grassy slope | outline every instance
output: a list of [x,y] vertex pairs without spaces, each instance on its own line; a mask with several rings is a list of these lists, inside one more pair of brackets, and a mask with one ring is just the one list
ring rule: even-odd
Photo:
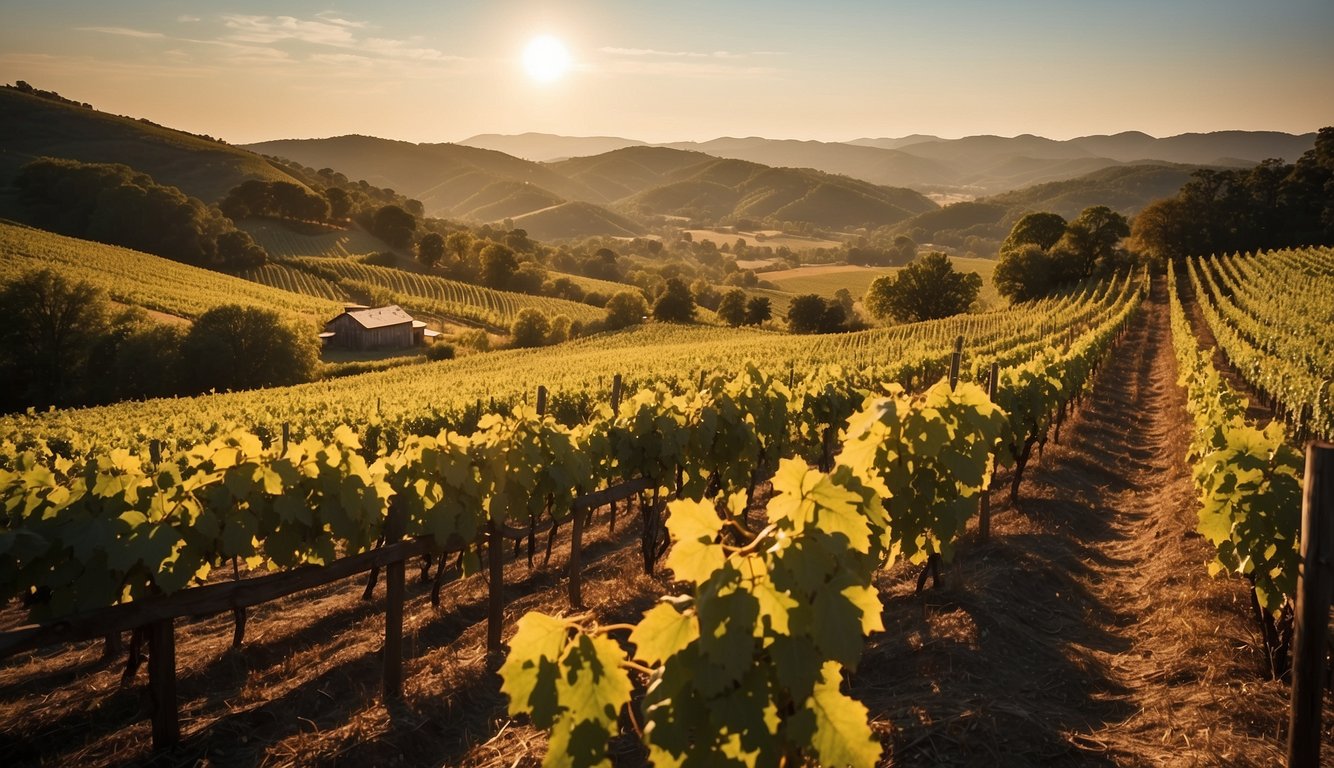
[[86,281],[102,289],[116,302],[193,319],[214,306],[237,304],[273,309],[285,314],[321,323],[336,314],[340,308],[337,303],[260,285],[241,278],[179,263],[137,251],[62,236],[9,223],[0,223],[0,280],[49,266],[69,279]]
[[937,208],[936,204],[912,190],[882,187],[846,177],[831,175],[807,169],[773,168],[739,160],[715,160],[703,165],[687,166],[664,177],[664,184],[639,193],[624,201],[625,205],[659,214],[688,216],[718,219],[735,216],[809,222],[820,226],[838,229],[849,226],[894,224]]
[[[859,301],[876,278],[897,273],[900,268],[886,267],[865,267],[850,265],[814,266],[760,274],[761,279],[774,283],[786,297],[782,297],[784,306],[796,295],[814,293],[830,299],[841,288],[846,288]],[[983,285],[979,298],[986,307],[999,306],[1002,302],[992,281],[996,262],[992,260],[961,257],[950,257],[956,269],[963,272],[976,272],[983,277]],[[775,303],[775,315],[779,299],[772,290],[758,295],[768,295]]]
[[178,187],[189,195],[214,203],[245,179],[295,180],[262,158],[242,149],[133,119],[39,98],[10,89],[0,90],[0,186],[9,186],[14,173],[32,159],[44,156],[129,165],[152,176],[157,182]]
[[996,241],[1004,240],[1015,222],[1027,212],[1050,211],[1071,219],[1090,206],[1105,205],[1127,216],[1133,215],[1153,200],[1174,195],[1189,177],[1195,166],[1160,164],[1142,164],[1106,168],[1071,179],[1039,184],[970,202],[961,203],[915,217],[900,224],[898,230],[905,233],[919,229],[919,242],[933,242],[941,231],[959,231]]
[[512,218],[515,226],[523,229],[538,240],[555,240],[595,236],[634,237],[644,234],[644,229],[633,221],[593,204],[584,202],[567,202]]
[[355,226],[346,230],[310,235],[295,232],[279,223],[260,219],[246,219],[238,223],[238,227],[249,233],[274,258],[285,258],[308,256],[346,257],[384,251],[388,249],[387,245],[374,236]]

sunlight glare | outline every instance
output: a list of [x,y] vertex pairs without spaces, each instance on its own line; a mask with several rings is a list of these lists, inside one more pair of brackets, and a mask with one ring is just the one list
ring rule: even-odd
[[569,52],[563,43],[555,37],[544,35],[535,38],[529,42],[523,53],[523,66],[530,77],[540,83],[550,83],[562,77],[569,68],[571,61]]

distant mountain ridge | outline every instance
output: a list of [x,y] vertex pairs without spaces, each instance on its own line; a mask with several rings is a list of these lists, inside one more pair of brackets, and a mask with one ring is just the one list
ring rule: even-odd
[[600,235],[635,236],[644,230],[633,218],[666,216],[712,223],[730,217],[752,217],[804,222],[825,228],[892,225],[937,206],[911,189],[889,188],[850,177],[807,168],[772,168],[767,164],[663,147],[632,145],[591,156],[540,164],[497,151],[458,144],[415,144],[363,136],[344,136],[325,139],[283,140],[247,145],[253,151],[286,158],[313,168],[325,167],[420,200],[430,215],[478,221],[510,219],[540,240]]
[[632,146],[644,146],[646,142],[616,137],[595,136],[585,137],[573,137],[531,132],[513,135],[493,134],[481,134],[456,142],[461,145],[500,151],[516,157],[536,162],[548,162],[577,157],[596,155]]
[[[656,145],[781,167],[807,168],[849,176],[883,186],[908,187],[929,192],[955,192],[984,197],[1036,184],[1070,179],[1119,164],[1170,163],[1197,165],[1245,166],[1273,157],[1291,162],[1314,145],[1315,133],[1295,134],[1268,131],[1223,131],[1156,138],[1143,132],[1129,131],[1111,135],[1095,135],[1066,140],[1055,140],[1029,134],[1012,137],[981,135],[952,139],[920,134],[897,138],[862,138],[843,143],[750,137],[724,137],[702,142],[678,142]],[[513,154],[544,141],[567,157],[578,151],[583,138],[524,133],[517,137],[489,136],[486,146]],[[631,139],[613,139],[628,146],[643,144]]]

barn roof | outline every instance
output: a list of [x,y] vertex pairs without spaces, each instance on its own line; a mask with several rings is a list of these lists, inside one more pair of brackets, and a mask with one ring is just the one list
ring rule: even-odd
[[400,324],[413,322],[413,318],[397,305],[352,311],[345,313],[364,328],[371,329],[386,327]]

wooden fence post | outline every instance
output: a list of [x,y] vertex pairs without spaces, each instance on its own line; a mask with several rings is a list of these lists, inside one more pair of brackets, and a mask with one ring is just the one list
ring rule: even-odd
[[[403,625],[405,594],[405,561],[401,558],[386,564],[386,577],[385,637],[383,655],[383,697],[386,702],[402,700]],[[384,545],[389,546],[400,541],[404,536],[406,507],[391,502],[385,525]]]
[[[990,518],[990,482],[987,487],[983,489],[979,501],[979,539],[985,543],[989,538]],[[990,368],[987,389],[988,399],[994,402],[996,393],[998,388],[999,364],[993,361]]]
[[548,392],[545,386],[539,385],[536,392],[536,412],[539,417],[545,416],[546,412]]
[[956,387],[958,382],[962,358],[962,350],[964,341],[964,337],[961,335],[956,338],[954,350],[952,354],[949,372],[949,386],[951,391]]
[[1321,732],[1321,709],[1324,692],[1326,643],[1331,601],[1334,596],[1334,443],[1311,442],[1307,448],[1295,626],[1288,750],[1288,768],[1317,768],[1320,762]]
[[154,750],[167,749],[179,743],[180,735],[176,693],[174,632],[172,619],[168,618],[148,625],[150,651],[149,662],[149,689],[152,706],[152,741]]
[[501,634],[504,608],[503,579],[504,542],[499,526],[494,519],[488,521],[488,565],[489,569],[487,647],[489,653],[495,654],[501,652]]
[[[584,510],[576,508],[573,512],[572,521],[571,548],[567,566],[568,570],[568,599],[572,609],[582,609],[581,578],[581,549],[583,532],[586,515]],[[612,501],[613,509],[616,502]]]

